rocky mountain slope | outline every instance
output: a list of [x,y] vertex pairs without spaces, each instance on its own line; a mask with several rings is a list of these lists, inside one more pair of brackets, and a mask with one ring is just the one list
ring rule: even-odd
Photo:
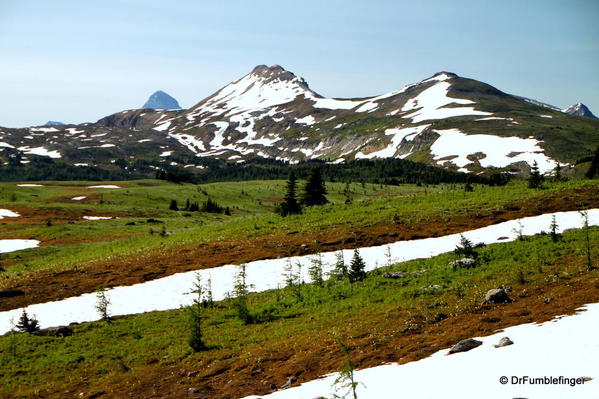
[[311,89],[305,80],[277,65],[269,67],[262,64],[240,79],[231,83],[187,110],[142,109],[122,111],[90,124],[14,129],[0,128],[0,156],[5,163],[16,157],[22,162],[35,155],[48,156],[81,165],[108,165],[121,164],[133,169],[134,161],[143,160],[157,167],[167,165],[201,169],[201,158],[218,158],[239,162],[254,156],[291,161],[316,158],[337,162],[363,158],[399,157],[457,170],[475,172],[495,170],[517,172],[526,171],[535,160],[544,173],[553,169],[556,163],[571,164],[592,152],[599,144],[599,120],[574,115],[536,104],[532,100],[507,94],[485,83],[443,72],[395,91],[369,98],[337,99],[323,97]]

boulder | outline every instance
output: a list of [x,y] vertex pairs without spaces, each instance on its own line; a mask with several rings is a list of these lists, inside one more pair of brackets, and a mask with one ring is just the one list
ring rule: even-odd
[[483,304],[492,304],[507,303],[511,303],[512,301],[507,294],[506,290],[502,288],[492,289],[487,292]]
[[427,270],[421,269],[423,270],[418,270],[410,272],[388,272],[383,274],[383,277],[386,278],[395,279],[399,279],[404,278],[410,275],[416,275],[423,274],[427,272]]
[[395,279],[399,279],[407,277],[410,274],[406,272],[386,272],[388,273],[384,273],[383,276],[384,278]]
[[512,345],[513,343],[509,337],[502,337],[498,343],[499,344],[494,345],[495,348],[498,348],[506,346]]
[[473,339],[466,339],[459,342],[451,348],[448,354],[452,354],[456,353],[469,351],[481,345],[482,345],[482,341],[480,341]]
[[477,266],[477,260],[472,258],[464,258],[457,260],[453,261],[448,264],[452,269],[463,268],[470,269],[468,268],[473,268]]
[[431,285],[429,286],[425,286],[421,287],[421,290],[434,291],[442,289],[443,287],[439,285]]
[[59,326],[61,327],[53,327],[45,329],[38,331],[36,335],[48,336],[57,337],[65,337],[72,336],[73,334],[73,330],[68,327],[64,326]]

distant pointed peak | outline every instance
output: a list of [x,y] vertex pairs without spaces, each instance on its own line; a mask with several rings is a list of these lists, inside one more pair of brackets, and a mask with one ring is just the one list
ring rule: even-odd
[[587,106],[582,103],[577,103],[563,110],[561,110],[565,113],[572,115],[589,117],[594,118],[596,118]]
[[158,90],[152,94],[142,108],[157,109],[163,109],[172,110],[181,109],[181,108],[177,100],[162,90]]

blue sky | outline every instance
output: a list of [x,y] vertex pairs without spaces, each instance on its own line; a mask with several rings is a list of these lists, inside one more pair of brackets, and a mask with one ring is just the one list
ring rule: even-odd
[[191,106],[228,83],[244,75],[258,64],[279,64],[306,79],[312,89],[328,97],[359,97],[380,94],[423,79],[443,69],[486,82],[506,92],[530,97],[561,107],[582,101],[599,115],[599,2],[594,0],[458,1],[341,1],[229,0],[218,2],[198,1],[104,0],[0,1],[0,126],[16,127],[40,124],[52,119],[74,124],[94,120],[121,110],[140,107],[152,92],[161,89],[174,96],[184,108]]

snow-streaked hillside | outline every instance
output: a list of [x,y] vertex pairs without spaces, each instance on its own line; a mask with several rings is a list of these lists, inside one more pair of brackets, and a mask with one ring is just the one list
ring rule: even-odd
[[549,172],[558,162],[564,166],[588,155],[599,143],[599,120],[568,115],[557,108],[530,99],[509,95],[487,84],[446,72],[440,72],[419,82],[374,97],[353,99],[326,98],[311,89],[304,79],[278,66],[260,65],[241,78],[229,84],[189,109],[176,111],[144,109],[123,111],[103,118],[95,123],[21,129],[0,129],[0,161],[7,163],[11,157],[24,164],[30,162],[29,156],[46,156],[81,165],[113,165],[117,159],[151,160],[153,169],[166,166],[199,167],[191,161],[181,165],[176,161],[180,157],[212,157],[239,162],[255,157],[294,161],[317,158],[339,163],[359,158],[400,157],[463,171],[499,170],[516,173],[525,172],[533,161],[537,161],[542,172]]

